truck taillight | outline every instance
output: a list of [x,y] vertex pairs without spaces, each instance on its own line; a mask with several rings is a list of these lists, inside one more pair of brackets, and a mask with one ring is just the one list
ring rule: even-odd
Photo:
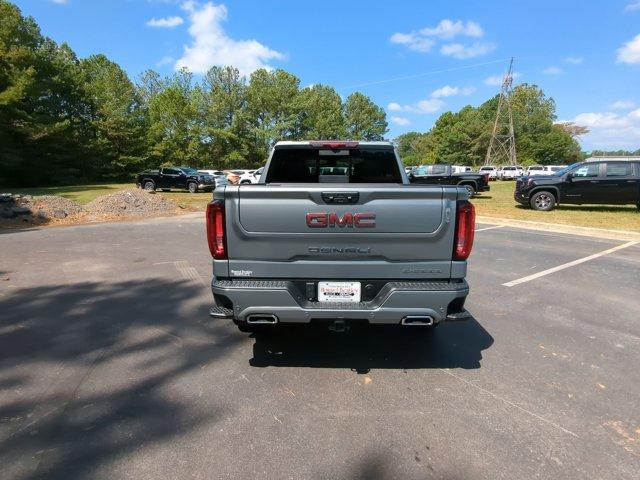
[[360,145],[358,141],[310,141],[309,143],[311,147],[318,148],[324,148],[334,150],[343,149],[356,148]]
[[466,260],[470,255],[473,244],[475,229],[475,208],[470,202],[462,202],[458,204],[456,219],[456,227],[453,260]]
[[223,200],[214,200],[207,205],[206,216],[206,226],[208,244],[212,257],[217,260],[222,260],[227,259],[227,254],[225,230],[225,209]]

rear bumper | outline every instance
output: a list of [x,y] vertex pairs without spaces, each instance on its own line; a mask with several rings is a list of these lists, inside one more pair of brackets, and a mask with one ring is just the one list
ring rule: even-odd
[[372,300],[358,303],[323,303],[308,300],[291,281],[275,280],[213,280],[212,291],[219,305],[226,307],[231,311],[234,319],[243,322],[250,315],[275,315],[279,323],[309,323],[314,320],[355,320],[366,321],[371,324],[401,324],[402,319],[408,316],[431,316],[436,324],[447,319],[465,319],[464,302],[469,291],[467,281],[450,281],[388,282]]

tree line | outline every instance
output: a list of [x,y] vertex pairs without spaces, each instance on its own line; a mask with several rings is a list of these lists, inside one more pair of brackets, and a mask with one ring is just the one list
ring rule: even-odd
[[[327,139],[382,140],[388,131],[385,111],[362,93],[353,93],[343,100],[334,88],[324,85],[314,85],[302,88],[296,76],[283,70],[256,70],[247,79],[233,66],[211,68],[207,74],[197,79],[185,69],[164,77],[150,69],[133,81],[119,65],[100,53],[80,60],[70,47],[43,36],[33,18],[23,16],[18,8],[6,0],[0,0],[0,185],[13,186],[45,185],[130,179],[138,170],[172,164],[221,169],[258,167],[264,163],[270,147],[278,140]],[[459,112],[444,112],[427,133],[411,132],[399,136],[395,141],[406,164],[443,163],[482,166],[489,142],[498,102],[497,96],[477,107],[465,106]],[[576,138],[588,130],[577,125],[556,123],[555,102],[534,85],[521,84],[514,88],[512,102],[518,158],[520,164],[550,164],[569,163],[583,157]]]
[[[477,107],[467,106],[456,112],[446,112],[439,117],[432,129],[425,133],[409,132],[397,138],[398,149],[406,164],[411,165],[435,163],[476,166],[483,165],[490,140],[497,110],[499,96],[496,96]],[[546,95],[539,87],[525,83],[514,87],[511,98],[518,163],[522,165],[543,164],[569,164],[585,158],[576,139],[580,136],[588,132],[587,128],[571,123],[556,123],[556,110],[555,101]]]
[[297,76],[282,70],[257,70],[245,79],[235,67],[214,67],[198,82],[186,69],[165,77],[152,70],[144,72],[135,83],[118,64],[99,54],[80,60],[70,47],[43,36],[33,18],[23,16],[16,6],[5,0],[0,0],[0,183],[13,186],[53,184],[129,178],[140,169],[168,164],[215,168],[248,168],[263,165],[270,147],[277,140],[350,138],[364,140],[381,140],[387,131],[386,112],[361,93],[353,93],[343,101],[335,89],[324,84],[301,88]]

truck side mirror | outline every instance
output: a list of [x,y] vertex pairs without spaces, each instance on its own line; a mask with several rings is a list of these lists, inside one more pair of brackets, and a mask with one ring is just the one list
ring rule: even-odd
[[566,181],[570,183],[572,182],[573,177],[573,173],[568,173],[565,178],[565,182]]

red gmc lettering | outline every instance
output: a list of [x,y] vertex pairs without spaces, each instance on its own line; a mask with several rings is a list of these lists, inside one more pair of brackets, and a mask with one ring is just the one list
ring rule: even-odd
[[324,213],[306,213],[306,223],[308,227],[313,228],[327,228],[327,215]]
[[376,214],[371,212],[355,213],[345,213],[341,216],[334,212],[329,213],[306,213],[306,223],[309,228],[334,228],[337,226],[341,228],[347,227],[364,228],[374,228],[376,224]]
[[375,227],[376,223],[375,219],[377,218],[375,213],[368,212],[366,213],[356,213],[354,216],[354,226],[357,228],[371,228]]
[[338,227],[343,227],[347,226],[352,227],[354,223],[353,218],[353,214],[349,213],[345,213],[341,219],[336,213],[328,213],[328,226],[331,227],[340,226]]

